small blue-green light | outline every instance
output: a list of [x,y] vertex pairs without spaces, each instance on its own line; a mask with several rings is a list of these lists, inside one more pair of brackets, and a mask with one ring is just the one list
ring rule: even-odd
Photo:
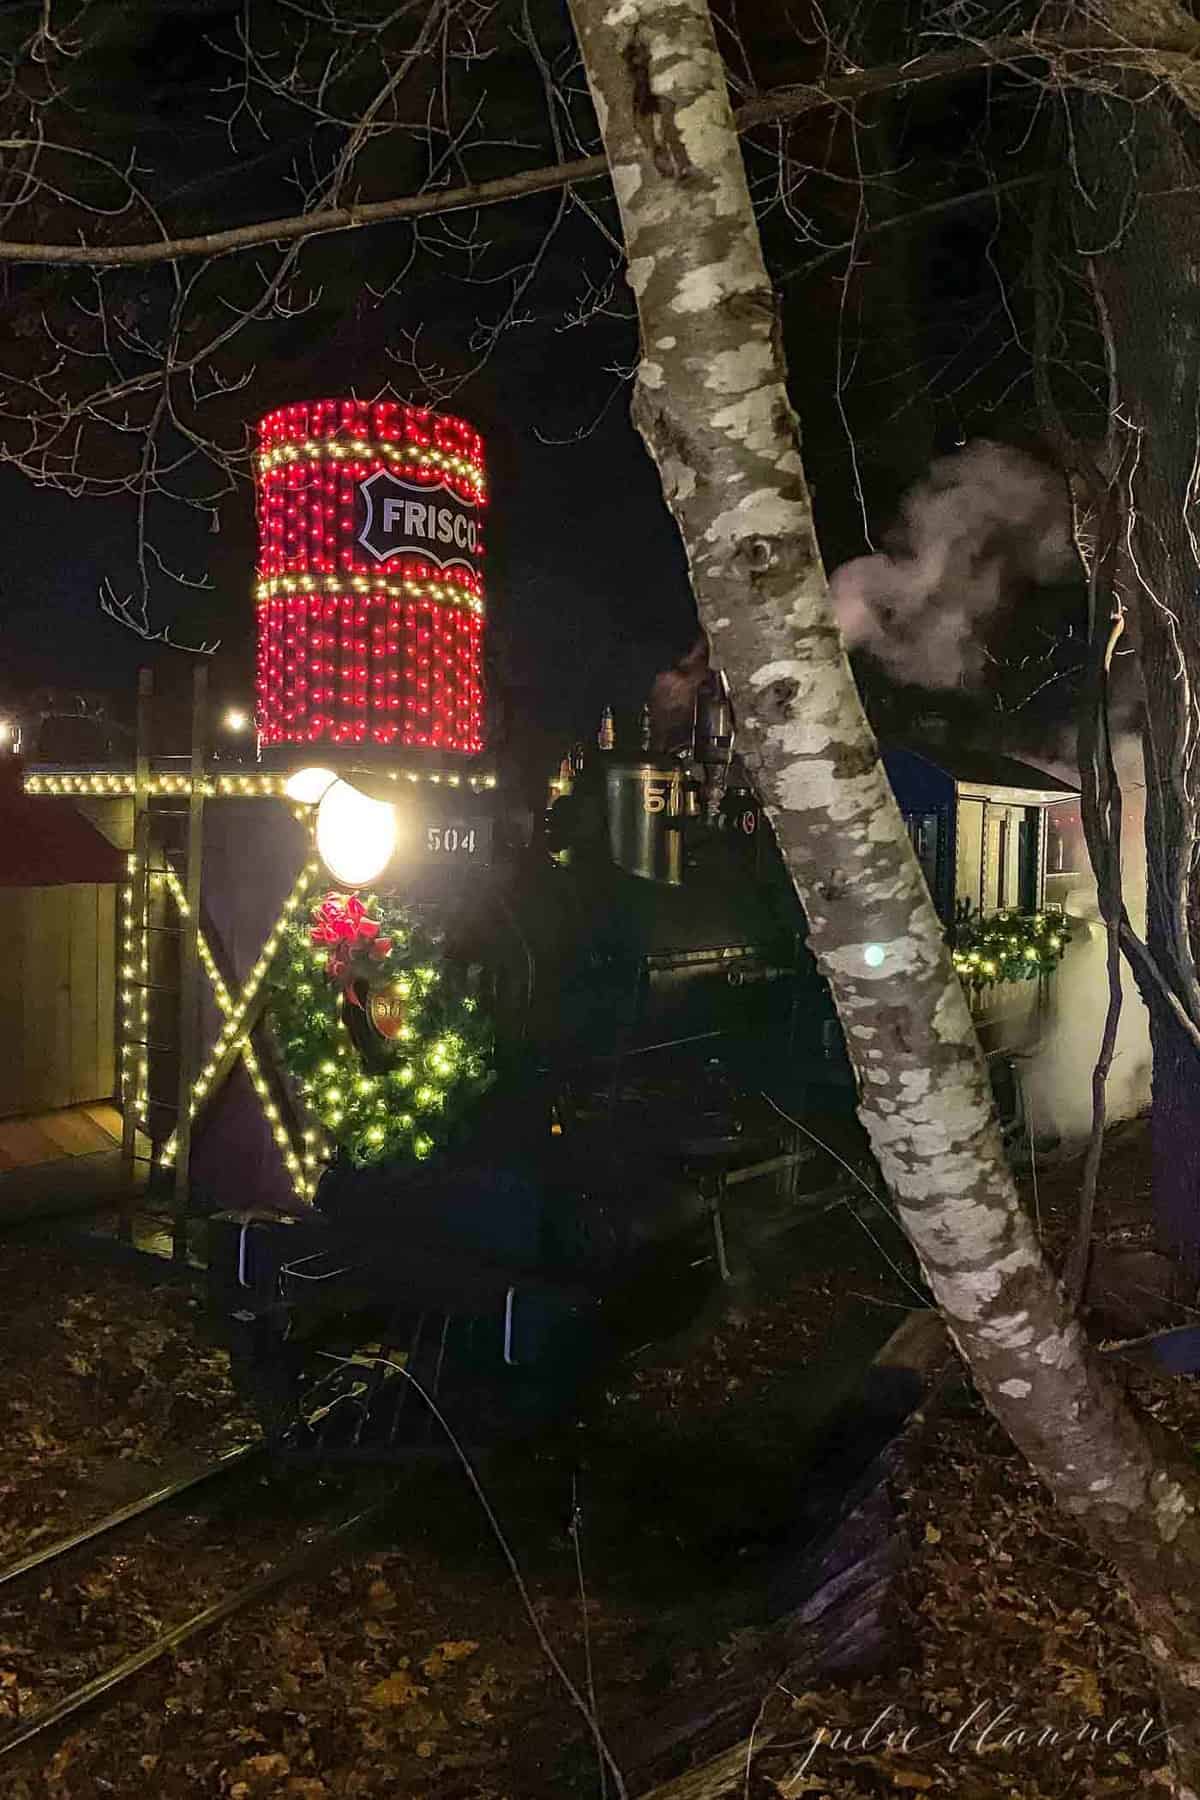
[[877,968],[883,964],[886,954],[884,946],[872,942],[865,947],[863,953],[864,960],[868,967]]

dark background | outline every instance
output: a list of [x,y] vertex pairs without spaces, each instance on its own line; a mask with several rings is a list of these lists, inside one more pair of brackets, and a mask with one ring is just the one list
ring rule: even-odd
[[[204,407],[201,427],[238,458],[256,417],[288,399],[394,393],[464,414],[485,436],[490,474],[489,571],[492,677],[509,721],[524,715],[556,734],[589,730],[605,702],[628,706],[695,635],[684,558],[652,467],[629,423],[627,370],[637,357],[632,303],[619,277],[599,316],[571,325],[582,301],[612,277],[613,251],[587,213],[546,195],[411,230],[393,225],[312,242],[301,255],[294,297],[318,297],[308,311],[248,326],[219,363],[227,380],[254,370],[245,387]],[[902,495],[935,457],[976,434],[1040,446],[1029,371],[1029,232],[1048,149],[1031,93],[1002,71],[841,112],[815,113],[784,135],[793,175],[787,206],[778,199],[778,134],[767,129],[746,144],[761,216],[827,566],[876,546]],[[272,100],[254,130],[221,91],[235,68],[240,9],[206,3],[161,7],[140,3],[92,9],[80,52],[57,72],[67,98],[47,111],[62,139],[122,158],[136,142],[145,185],[174,229],[194,230],[297,210],[289,175],[299,156],[320,164],[343,138],[303,109]],[[183,696],[191,673],[186,652],[143,642],[99,610],[102,581],[125,593],[136,584],[134,499],[40,486],[12,465],[0,470],[0,500],[8,526],[0,574],[3,621],[0,702],[17,705],[37,685],[108,690],[127,713],[138,663],[153,662],[159,689]],[[154,573],[151,621],[184,643],[221,638],[211,673],[216,701],[252,699],[254,507],[243,464],[236,490],[208,504],[215,483],[199,464],[176,484],[199,508],[156,497],[149,508],[151,540],[169,564],[209,583],[200,593]],[[478,178],[554,159],[540,77],[521,36],[532,19],[543,58],[565,72],[571,55],[564,8],[500,6],[488,24],[490,60],[458,74],[460,114],[486,89],[489,131],[458,172]],[[52,366],[65,343],[74,361],[63,390],[94,379],[78,352],[95,348],[90,274],[9,268],[0,309],[5,402],[0,432],[8,456],[32,463],[22,415],[29,376]],[[820,76],[825,52],[803,17],[783,28],[765,0],[722,17],[734,92]],[[865,63],[927,48],[907,0],[873,8],[846,0],[840,10],[843,47]],[[269,250],[195,269],[187,316],[199,335],[251,298]],[[104,275],[105,305],[154,342],[172,304],[168,272],[148,269]],[[6,236],[147,235],[143,214],[109,221],[46,197],[5,224]],[[426,153],[414,139],[392,132],[363,154],[355,188],[367,198],[419,186]],[[137,437],[99,428],[86,435],[78,472],[94,481],[128,473]],[[471,340],[506,310],[515,271],[536,252],[539,270],[514,305],[515,319],[481,358]],[[998,665],[1022,652],[1020,607],[996,621]],[[595,132],[577,71],[565,107],[586,150]],[[617,219],[604,182],[579,191],[611,233]],[[396,358],[418,333],[420,363],[449,373],[427,381]],[[866,664],[859,670],[874,703],[887,711],[890,687]],[[1069,680],[1038,704],[1049,719],[1069,707]],[[113,183],[89,174],[91,200],[115,199]],[[1080,597],[1066,594],[1058,610],[1069,618]],[[416,82],[414,118],[428,95]]]

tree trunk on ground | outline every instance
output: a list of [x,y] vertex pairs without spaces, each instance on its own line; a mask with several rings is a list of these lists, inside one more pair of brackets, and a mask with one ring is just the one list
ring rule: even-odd
[[946,1364],[946,1339],[937,1313],[930,1310],[911,1313],[873,1360],[862,1397],[870,1404],[871,1391],[889,1416],[876,1454],[842,1497],[838,1511],[779,1573],[776,1600],[786,1596],[786,1608],[717,1682],[681,1694],[627,1730],[628,1756],[617,1755],[622,1767],[635,1772],[634,1792],[688,1748],[694,1760],[688,1772],[654,1787],[643,1800],[711,1800],[744,1790],[747,1762],[779,1737],[795,1741],[795,1722],[789,1697],[827,1679],[860,1680],[897,1664],[911,1635],[912,1621],[898,1594],[901,1575],[910,1567],[912,1550],[900,1494],[907,1486],[927,1423],[927,1407]]
[[1022,1210],[1002,1148],[985,1070],[964,998],[855,688],[827,595],[765,268],[709,12],[703,0],[570,0],[618,200],[643,341],[633,409],[684,541],[701,620],[739,703],[739,739],[808,918],[810,943],[830,983],[859,1079],[862,1115],[884,1175],[947,1324],[984,1398],[1063,1506],[1119,1568],[1135,1604],[1176,1741],[1177,1794],[1195,1800],[1200,1786],[1200,1490],[1186,1468],[1171,1466],[1091,1356]]

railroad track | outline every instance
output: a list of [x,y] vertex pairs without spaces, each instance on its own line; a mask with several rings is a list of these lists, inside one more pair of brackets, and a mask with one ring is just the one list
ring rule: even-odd
[[[341,1548],[383,1515],[391,1500],[390,1494],[349,1514],[270,1567],[173,1626],[80,1685],[24,1717],[0,1735],[0,1761],[84,1712],[117,1698],[130,1681],[182,1645],[259,1602],[281,1586],[321,1567]],[[199,1470],[164,1485],[74,1533],[55,1540],[0,1569],[0,1596],[7,1597],[4,1591],[38,1571],[45,1572],[87,1546],[116,1533],[136,1520],[161,1510],[190,1492],[219,1483],[266,1460],[262,1445],[248,1444],[236,1447]]]
[[232,1448],[202,1468],[153,1490],[74,1533],[57,1540],[0,1569],[0,1589],[26,1575],[62,1559],[77,1549],[117,1530],[134,1519],[167,1505],[184,1494],[209,1484],[242,1468],[250,1461],[260,1459],[263,1453],[260,1444],[247,1443]]

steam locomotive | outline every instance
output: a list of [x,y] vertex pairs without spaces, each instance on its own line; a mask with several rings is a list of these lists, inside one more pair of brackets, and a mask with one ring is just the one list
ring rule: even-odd
[[[781,1163],[780,1123],[853,1108],[854,1081],[829,993],[806,948],[802,910],[735,749],[730,698],[702,640],[652,683],[646,717],[607,728],[586,752],[570,752],[534,795],[516,767],[487,760],[484,441],[468,422],[389,400],[337,398],[282,405],[260,421],[255,469],[259,549],[255,575],[257,768],[205,763],[197,734],[186,769],[151,766],[148,677],[139,694],[136,767],[112,767],[116,739],[95,703],[41,707],[43,734],[60,755],[104,757],[103,768],[34,771],[28,790],[83,798],[132,851],[121,921],[121,1087],[129,1174],[139,1154],[172,1187],[172,1251],[186,1254],[191,1217],[206,1216],[212,1313],[278,1452],[294,1458],[391,1458],[457,1435],[477,1443],[533,1427],[572,1408],[625,1348],[667,1335],[694,1315],[726,1273],[725,1190]],[[444,1093],[431,1083],[448,1038],[423,1043],[411,1110],[400,1094],[415,1069],[369,1036],[413,1035],[401,982],[316,1001],[307,944],[277,986],[279,1019],[294,1001],[322,1036],[328,1118],[304,1087],[302,1027],[271,1035],[264,993],[310,902],[364,914],[363,882],[437,939],[444,968],[489,1026],[490,1088],[434,1120]],[[1045,813],[1073,790],[1008,760],[899,754],[890,773],[946,924],[958,895],[989,908],[1044,894]],[[343,1129],[337,1058],[368,1113],[365,1144]],[[336,1153],[313,1191],[315,1113]],[[362,853],[374,818],[386,849],[374,863]]]
[[[207,822],[202,910],[229,952],[257,932],[313,856],[356,900],[364,880],[438,934],[440,956],[490,1023],[494,1079],[487,1091],[406,1154],[353,1157],[344,1135],[308,1206],[282,1209],[277,1185],[298,1152],[273,1104],[261,1162],[247,1155],[237,1105],[254,1106],[249,1081],[206,1108],[191,1139],[190,1197],[255,1183],[258,1206],[210,1218],[208,1263],[213,1309],[277,1450],[293,1457],[388,1457],[447,1440],[441,1425],[476,1443],[532,1427],[570,1407],[626,1346],[664,1335],[701,1307],[726,1266],[719,1193],[730,1175],[772,1160],[779,1117],[806,1111],[815,1095],[848,1106],[853,1084],[831,1003],[805,947],[801,911],[734,748],[731,706],[702,643],[652,685],[647,719],[566,757],[536,796],[513,770],[485,764],[486,476],[482,438],[468,422],[386,400],[328,399],[281,406],[260,422],[256,472],[259,548],[256,576],[258,747],[271,792],[304,802],[308,775],[327,782],[308,833],[276,805],[247,824],[237,782]],[[403,850],[365,874],[354,822],[375,804]],[[336,1055],[359,1055],[355,1092],[383,1050],[365,1039],[361,1006],[342,1012]],[[225,1015],[208,1021],[209,1071],[228,1070],[239,1028]],[[386,1108],[374,1142],[389,1144]]]
[[[623,1351],[670,1334],[696,1316],[727,1272],[719,1199],[723,1177],[778,1157],[780,1116],[853,1105],[852,1077],[829,995],[804,944],[802,915],[772,837],[735,753],[729,700],[718,675],[702,684],[686,743],[669,753],[607,743],[563,763],[543,810],[522,810],[507,784],[456,797],[451,825],[435,788],[404,801],[414,843],[452,834],[457,854],[408,864],[395,893],[442,931],[448,958],[471,975],[495,1026],[496,1080],[441,1150],[427,1161],[327,1168],[305,1217],[220,1214],[210,1222],[210,1298],[234,1352],[234,1367],[279,1454],[296,1459],[387,1459],[446,1444],[444,1428],[476,1445],[537,1428],[575,1407]],[[373,792],[369,775],[348,776]]]

